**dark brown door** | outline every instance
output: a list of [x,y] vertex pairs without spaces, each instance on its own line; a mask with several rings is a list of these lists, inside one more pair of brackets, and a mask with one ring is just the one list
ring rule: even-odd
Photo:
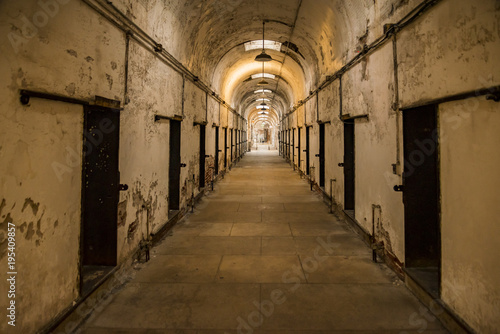
[[301,163],[301,128],[298,128],[298,147],[297,145],[298,153],[298,167],[300,171]]
[[170,120],[170,139],[169,168],[169,197],[168,199],[169,211],[175,211],[180,209],[180,181],[181,159],[181,122],[179,121]]
[[219,171],[219,132],[219,128],[217,125],[215,128],[215,163],[214,161],[215,167],[215,175],[218,175]]
[[309,175],[310,173],[310,158],[309,154],[310,150],[310,127],[306,127],[306,151],[305,149],[306,155],[306,175]]
[[200,150],[199,155],[200,153],[199,162],[199,187],[204,189],[206,180],[205,181],[206,173],[205,165],[206,155],[206,126],[204,125],[200,125]]
[[435,105],[418,108],[403,111],[404,157],[403,197],[405,212],[405,262],[407,267],[430,267],[439,268],[441,255],[440,230],[440,221],[438,151],[437,132],[437,109]]
[[117,212],[119,185],[119,128],[120,116],[119,112],[93,106],[84,106],[84,132],[82,192],[82,265],[87,266],[115,266],[117,262]]
[[228,164],[228,153],[227,155],[228,148],[227,144],[228,140],[228,130],[226,127],[224,130],[224,168],[226,168]]
[[320,178],[319,183],[320,187],[324,187],[325,185],[325,124],[323,123],[319,125],[319,132],[320,130],[319,137],[319,174]]
[[348,120],[344,122],[344,185],[345,189],[344,196],[344,210],[355,210],[355,129],[354,120]]
[[231,165],[234,160],[234,129],[231,129],[230,134],[230,157]]

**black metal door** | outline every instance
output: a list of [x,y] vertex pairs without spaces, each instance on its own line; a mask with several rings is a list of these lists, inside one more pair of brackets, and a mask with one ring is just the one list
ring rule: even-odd
[[287,136],[288,140],[287,138],[287,148],[288,152],[287,154],[289,161],[291,158],[291,152],[290,148],[291,142],[291,131],[289,128],[287,132],[288,133]]
[[295,161],[295,129],[296,128],[292,129],[292,142],[291,146],[292,152],[292,162],[294,165]]
[[217,125],[215,128],[215,160],[214,164],[215,170],[215,175],[218,175],[219,171],[219,128]]
[[205,125],[200,125],[200,147],[199,168],[199,185],[200,189],[205,187],[206,179],[206,173],[205,164],[206,156],[205,158],[206,152],[206,129]]
[[227,144],[228,140],[228,130],[226,127],[224,130],[224,168],[226,168],[228,164],[228,156],[227,152],[228,148]]
[[240,134],[239,130],[235,130],[235,159],[238,159],[239,157],[239,140]]
[[168,202],[169,210],[180,210],[180,181],[181,159],[181,122],[179,121],[170,120],[170,142],[169,165],[169,198]]
[[355,210],[355,129],[354,120],[349,120],[344,122],[344,185],[345,189],[344,194],[344,210]]
[[310,127],[306,127],[306,175],[309,175],[310,173],[310,158],[309,154],[310,150]]
[[404,153],[404,181],[403,196],[405,212],[405,262],[407,267],[438,267],[440,263],[441,252],[440,233],[440,222],[438,153],[437,130],[437,109],[434,105],[403,111]]
[[321,188],[325,186],[325,124],[323,123],[319,125],[319,132],[320,130],[319,139],[319,173],[320,180],[319,184]]
[[120,116],[119,112],[93,106],[84,106],[84,132],[82,192],[82,265],[115,266],[117,261],[117,212],[119,185],[119,128]]
[[234,129],[231,129],[230,134],[230,163],[231,165],[234,160]]
[[300,170],[301,164],[301,128],[298,128],[298,147],[297,145],[298,153],[298,167]]

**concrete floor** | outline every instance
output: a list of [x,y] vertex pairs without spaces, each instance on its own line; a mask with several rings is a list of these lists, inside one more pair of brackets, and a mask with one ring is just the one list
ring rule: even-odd
[[297,334],[316,333],[447,333],[395,275],[383,264],[376,264],[371,261],[371,251],[345,224],[330,214],[318,195],[311,192],[308,185],[274,151],[250,152],[217,186],[215,192],[208,195],[196,209],[176,226],[161,244],[152,250],[151,261],[141,267],[133,279],[98,308],[83,327],[80,333],[171,333],[194,334],[239,333]]

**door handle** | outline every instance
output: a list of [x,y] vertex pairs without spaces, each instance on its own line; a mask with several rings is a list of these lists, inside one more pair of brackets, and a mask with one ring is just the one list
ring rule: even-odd
[[126,191],[130,188],[129,187],[127,184],[119,184],[119,191]]
[[340,167],[344,167],[345,166],[344,163],[339,163],[338,166]]
[[209,158],[211,156],[209,155],[205,155],[205,158]]
[[222,152],[222,150],[218,150],[218,152]]
[[182,164],[181,162],[180,167],[183,168],[187,167],[187,164],[183,163]]
[[321,155],[319,154],[314,155],[317,157],[321,157]]
[[307,152],[307,150],[303,150],[303,152]]
[[399,192],[403,192],[404,190],[404,185],[395,185],[394,187],[394,191]]

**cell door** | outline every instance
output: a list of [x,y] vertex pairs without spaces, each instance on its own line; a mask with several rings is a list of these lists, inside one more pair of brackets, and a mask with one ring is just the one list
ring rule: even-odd
[[240,132],[239,130],[235,130],[235,159],[238,159],[240,155],[239,150],[240,152],[239,146],[240,140],[239,142]]
[[319,183],[320,187],[325,187],[325,124],[323,123],[319,125],[319,132],[320,130],[319,137]]
[[287,132],[287,139],[288,137],[287,142],[287,156],[290,161],[291,158],[291,151],[290,147],[291,143],[291,132],[290,128]]
[[355,127],[354,120],[348,120],[344,122],[344,210],[349,211],[354,211],[355,207]]
[[115,266],[117,262],[117,209],[119,197],[119,128],[120,116],[118,112],[103,108],[92,106],[84,106],[84,131],[82,193],[82,236],[81,245],[83,266]]
[[298,142],[297,150],[298,154],[298,167],[300,171],[301,165],[301,128],[298,128],[298,138],[297,136]]
[[219,173],[219,151],[220,153],[219,144],[219,128],[217,125],[215,128],[215,160],[214,164],[215,170],[215,175],[218,175]]
[[179,121],[170,120],[170,142],[169,149],[170,147],[169,160],[169,192],[168,203],[169,211],[176,211],[180,209],[180,182],[181,160],[181,122]]
[[228,162],[228,156],[227,152],[228,148],[228,130],[226,127],[224,130],[224,168],[227,168]]
[[292,162],[294,165],[295,161],[295,129],[296,128],[292,129],[292,142],[291,146],[292,152]]
[[206,179],[206,167],[205,169],[206,162],[205,164],[206,156],[206,126],[204,125],[200,125],[200,150],[199,155],[200,153],[199,162],[199,185],[200,189],[205,187]]
[[230,159],[231,165],[234,160],[234,129],[231,129],[230,134]]
[[306,150],[305,148],[306,156],[306,175],[309,175],[310,173],[310,154],[309,156],[310,148],[310,127],[306,127]]
[[407,268],[416,269],[412,272],[426,284],[429,291],[435,295],[439,295],[441,254],[439,181],[437,127],[437,106],[426,106],[403,111],[404,158],[403,197],[405,212],[405,264]]

